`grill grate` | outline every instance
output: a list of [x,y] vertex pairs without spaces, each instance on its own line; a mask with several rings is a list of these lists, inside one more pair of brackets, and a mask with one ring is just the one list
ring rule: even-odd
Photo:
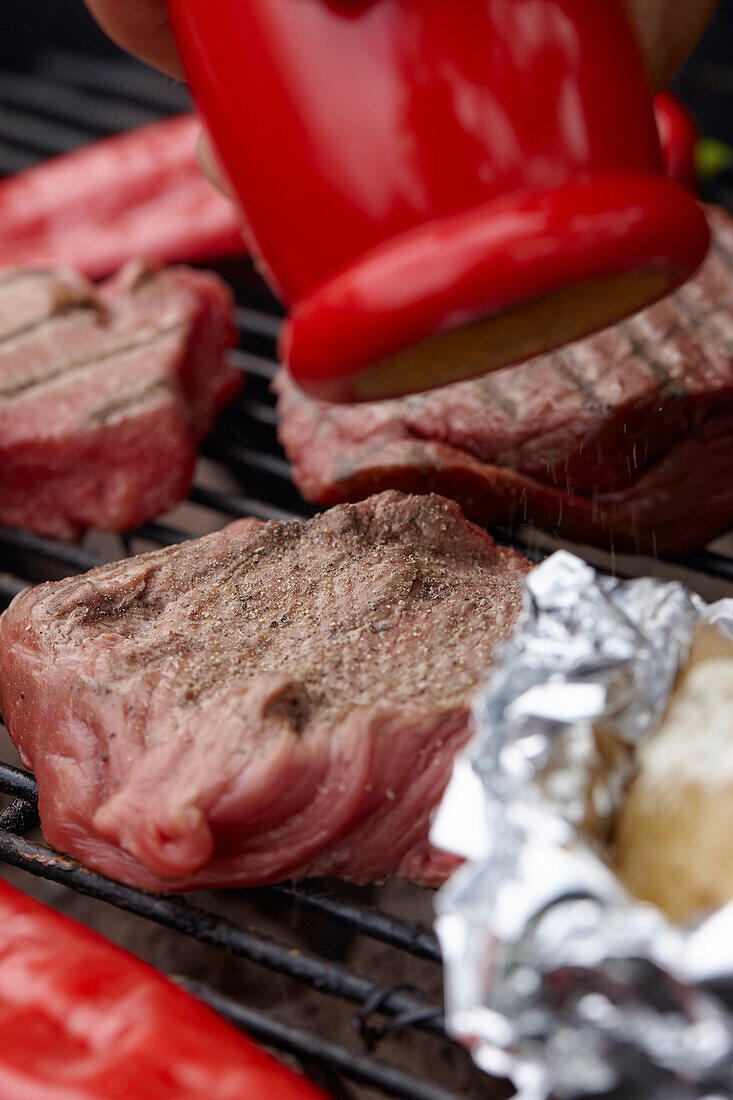
[[[0,814],[0,858],[8,864],[134,914],[301,983],[327,997],[340,998],[357,1006],[355,1021],[363,1041],[345,1045],[255,1009],[199,981],[179,979],[193,993],[256,1038],[295,1057],[310,1071],[325,1070],[325,1085],[341,1100],[351,1097],[344,1078],[404,1100],[462,1100],[456,1094],[372,1056],[370,1050],[379,1032],[368,1025],[372,1015],[385,1019],[382,1031],[418,1029],[448,1044],[440,1006],[425,992],[369,977],[340,962],[237,923],[178,897],[153,896],[101,877],[28,836],[38,827],[37,788],[31,774],[0,762],[0,789],[9,799]],[[314,514],[299,496],[275,437],[275,414],[268,388],[276,370],[275,347],[282,313],[246,262],[236,262],[221,270],[237,287],[240,347],[231,360],[250,376],[245,393],[224,417],[204,449],[205,461],[184,513],[213,526],[241,516],[280,520]],[[40,55],[31,73],[0,73],[0,174],[10,172],[88,140],[187,107],[185,90],[131,62],[51,52]],[[0,604],[4,606],[28,583],[94,567],[107,559],[185,540],[188,519],[175,516],[108,543],[109,551],[101,555],[94,540],[72,547],[22,531],[0,528]],[[307,882],[245,892],[249,895],[324,918],[332,925],[431,963],[440,963],[437,941],[428,927],[358,902],[338,889]],[[705,549],[680,563],[704,587],[712,579],[733,584],[733,558]],[[233,493],[212,488],[204,475],[206,464],[238,487]],[[712,198],[733,203],[733,183],[723,179]],[[544,553],[540,542],[505,538],[539,558]]]

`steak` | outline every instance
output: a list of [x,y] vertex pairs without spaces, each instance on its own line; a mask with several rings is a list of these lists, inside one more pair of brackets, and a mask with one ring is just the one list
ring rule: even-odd
[[306,398],[283,372],[276,383],[281,417],[280,438],[293,465],[296,483],[307,500],[325,504],[359,499],[385,487],[414,492],[438,491],[458,501],[472,520],[511,526],[527,521],[569,538],[627,551],[679,555],[699,547],[733,526],[733,218],[721,209],[709,208],[714,247],[699,274],[678,293],[624,323],[551,355],[474,380],[402,399],[350,407],[325,405]]
[[429,819],[448,781],[454,756],[470,737],[472,701],[497,644],[510,636],[523,609],[521,581],[532,566],[521,554],[499,548],[485,532],[466,521],[456,504],[435,496],[408,497],[390,491],[356,505],[339,506],[307,522],[238,521],[216,534],[23,592],[0,619],[0,702],[11,737],[39,782],[42,829],[51,845],[122,881],[153,890],[255,885],[288,878],[333,875],[363,883],[397,875],[433,885],[442,882],[456,862],[428,845]]
[[135,261],[100,289],[72,270],[7,269],[0,272],[0,523],[26,527],[45,535],[75,538],[89,526],[117,531],[134,528],[176,504],[188,494],[200,439],[208,432],[218,411],[239,389],[243,376],[225,363],[224,352],[233,343],[232,300],[228,288],[216,276],[183,268],[156,270]]

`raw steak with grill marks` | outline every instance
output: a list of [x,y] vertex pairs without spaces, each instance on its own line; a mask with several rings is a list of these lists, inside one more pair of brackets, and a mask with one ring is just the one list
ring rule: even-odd
[[467,522],[455,504],[437,496],[406,497],[389,491],[357,505],[340,506],[305,523],[242,521],[200,540],[97,569],[85,576],[41,586],[19,595],[0,621],[0,705],[13,741],[39,781],[42,828],[51,845],[122,881],[157,890],[260,884],[290,877],[335,875],[362,883],[398,874],[425,883],[441,883],[455,863],[428,845],[429,818],[446,785],[455,753],[470,737],[470,705],[497,643],[510,636],[522,610],[521,580],[531,564],[515,551],[499,549],[485,532]]
[[280,437],[292,462],[297,484],[307,499],[326,504],[358,499],[382,488],[440,492],[459,501],[469,517],[481,522],[512,524],[528,520],[570,538],[628,550],[677,555],[701,546],[733,526],[733,220],[724,210],[709,208],[714,247],[701,272],[678,293],[623,324],[554,354],[475,380],[399,400],[351,407],[330,406],[308,400],[283,372],[276,383],[281,417]]
[[9,269],[0,272],[0,523],[26,527],[49,536],[75,537],[88,527],[116,530],[131,529],[173,506],[188,494],[199,440],[208,432],[217,413],[241,386],[242,375],[225,364],[224,353],[233,341],[232,302],[229,290],[216,276],[183,268],[156,270],[136,261],[99,290],[71,269],[52,271]]

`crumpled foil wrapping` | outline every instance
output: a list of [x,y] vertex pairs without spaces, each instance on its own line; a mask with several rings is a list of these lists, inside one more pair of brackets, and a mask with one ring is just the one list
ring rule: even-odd
[[570,553],[558,552],[526,579],[526,613],[512,640],[499,651],[475,712],[477,734],[459,759],[433,826],[432,842],[467,861],[438,895],[436,928],[444,954],[448,1024],[453,1034],[469,1046],[480,1068],[512,1080],[523,1100],[591,1096],[621,1089],[620,1096],[658,1100],[733,1096],[733,1021],[714,983],[733,980],[733,903],[693,927],[675,928],[658,909],[631,898],[580,826],[586,817],[590,789],[594,814],[601,820],[617,807],[628,776],[621,762],[596,787],[592,781],[598,758],[594,727],[600,720],[632,747],[656,730],[665,711],[680,665],[686,662],[695,630],[706,620],[733,638],[733,600],[710,607],[680,584],[644,579],[622,582],[600,574]]

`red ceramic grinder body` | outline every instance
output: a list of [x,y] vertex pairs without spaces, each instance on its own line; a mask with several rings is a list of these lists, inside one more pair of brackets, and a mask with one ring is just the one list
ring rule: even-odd
[[689,190],[664,177],[649,81],[621,0],[213,0],[167,0],[194,94],[244,212],[250,246],[271,286],[291,307],[280,351],[296,382],[310,394],[331,401],[367,400],[404,394],[487,372],[549,350],[624,317],[671,291],[693,273],[706,254],[710,234],[703,214]]

